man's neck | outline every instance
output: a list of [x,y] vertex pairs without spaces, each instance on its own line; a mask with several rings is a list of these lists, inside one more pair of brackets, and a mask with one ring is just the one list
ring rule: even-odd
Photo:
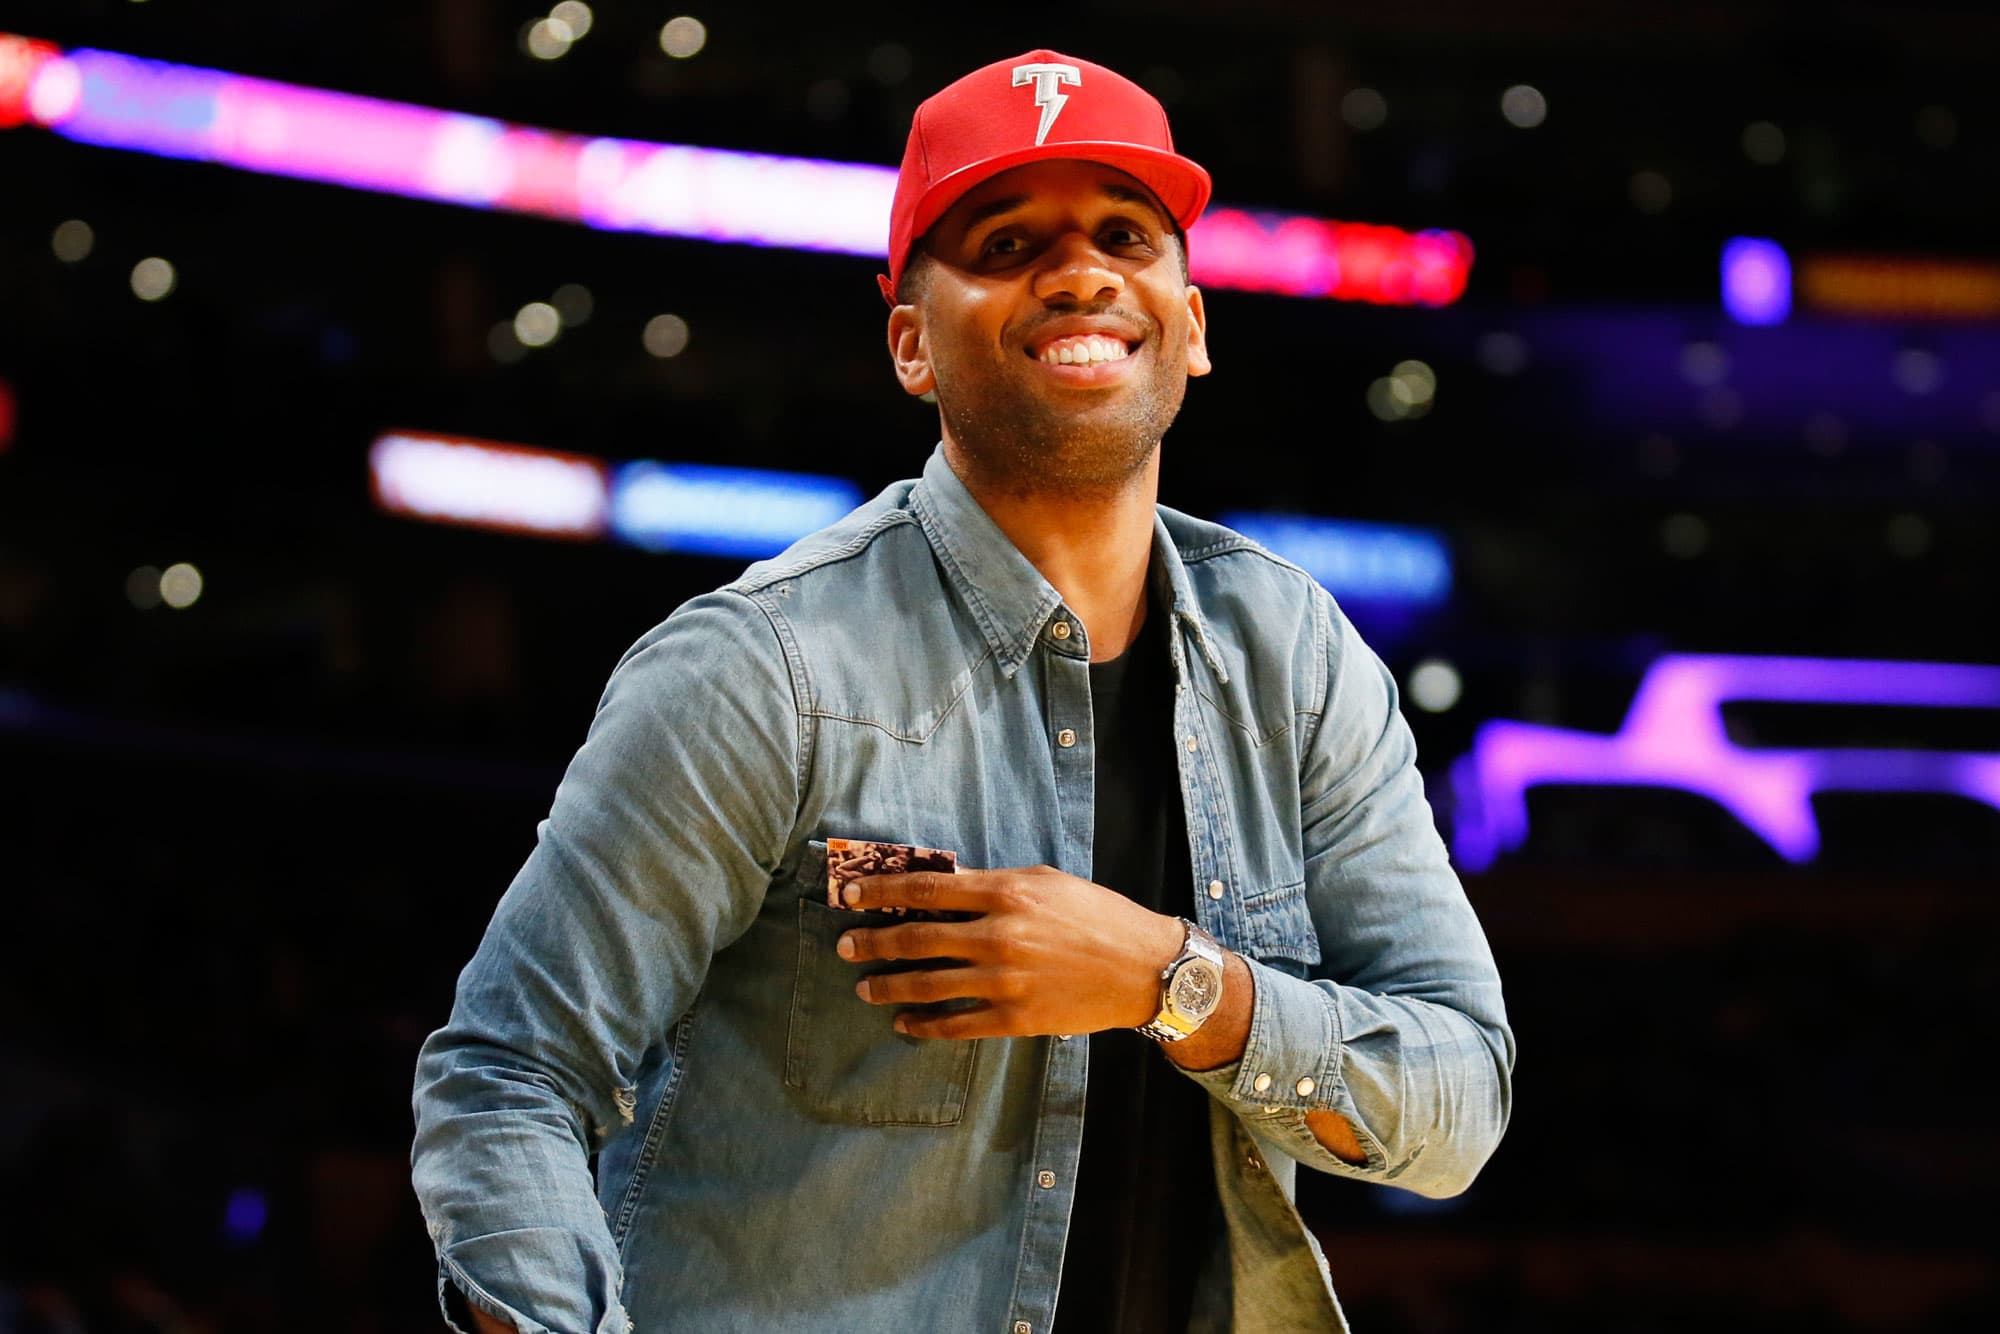
[[1147,576],[1151,560],[1159,462],[1158,448],[1127,486],[1110,493],[1078,496],[1019,491],[984,480],[959,447],[947,438],[946,459],[980,507],[1055,589],[1084,625],[1093,662],[1120,656],[1135,641],[1147,613]]

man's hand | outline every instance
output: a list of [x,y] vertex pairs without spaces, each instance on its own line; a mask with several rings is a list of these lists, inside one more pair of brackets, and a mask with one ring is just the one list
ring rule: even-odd
[[[1046,867],[872,876],[849,882],[842,895],[849,908],[901,907],[976,913],[974,920],[853,928],[839,939],[841,956],[858,962],[889,959],[938,960],[934,967],[864,977],[856,992],[871,1004],[925,1006],[963,997],[979,1004],[943,1014],[916,1008],[897,1016],[897,1031],[924,1038],[967,1038],[1086,1033],[1145,1025],[1159,1010],[1159,973],[1179,954],[1185,933],[1178,919],[1151,912],[1114,891]],[[1197,1033],[1177,1043],[1161,1043],[1170,1060],[1192,1071],[1217,1068],[1243,1056],[1253,1008],[1254,982],[1244,960],[1226,950],[1223,1002]],[[1350,1164],[1366,1159],[1352,1128],[1338,1113],[1318,1109],[1307,1113],[1306,1124],[1324,1148]]]
[[979,914],[966,922],[923,921],[849,930],[838,942],[842,957],[853,960],[937,960],[935,967],[865,976],[856,993],[873,1005],[924,1006],[964,998],[979,1004],[946,1012],[914,1009],[897,1016],[897,1031],[923,1038],[968,1038],[1085,1033],[1143,1025],[1155,1016],[1159,1002],[1159,973],[1180,951],[1184,931],[1178,920],[1145,909],[1119,893],[1049,867],[870,876],[847,884],[843,901],[851,908],[903,907]]

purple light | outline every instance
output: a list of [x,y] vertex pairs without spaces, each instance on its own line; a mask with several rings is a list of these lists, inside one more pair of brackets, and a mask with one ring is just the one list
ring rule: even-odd
[[1822,791],[1927,792],[1964,796],[2000,810],[2000,753],[1857,749],[1748,749],[1736,746],[1724,733],[1720,706],[1731,701],[2000,708],[2000,667],[1852,660],[1669,655],[1656,660],[1640,683],[1619,732],[1610,736],[1505,720],[1487,722],[1476,732],[1473,748],[1450,769],[1457,810],[1452,843],[1454,856],[1467,871],[1485,871],[1502,852],[1521,847],[1528,834],[1527,788],[1542,783],[1664,787],[1698,793],[1722,805],[1789,862],[1806,862],[1816,855],[1821,841],[1809,798]]
[[639,231],[765,246],[885,256],[888,221],[897,172],[885,167],[599,138],[583,146],[577,165],[577,217],[591,226],[606,230]]
[[1791,266],[1786,251],[1775,241],[1757,238],[1740,237],[1729,240],[1723,250],[1721,266],[1722,300],[1727,313],[1740,324],[1760,326],[1784,323],[1791,309]]
[[[565,134],[418,106],[297,86],[96,50],[59,54],[39,43],[26,101],[28,116],[58,134],[82,142],[411,197],[586,223],[595,228],[877,257],[884,256],[896,171],[888,167]],[[1470,240],[1453,231],[1416,231],[1300,215],[1216,208],[1197,224],[1190,248],[1197,279],[1207,286],[1384,304],[1442,306],[1460,298],[1474,257]]]
[[255,1241],[262,1233],[268,1221],[268,1206],[263,1192],[253,1187],[239,1187],[231,1193],[226,1204],[223,1226],[224,1235],[231,1241],[238,1244],[247,1244]]

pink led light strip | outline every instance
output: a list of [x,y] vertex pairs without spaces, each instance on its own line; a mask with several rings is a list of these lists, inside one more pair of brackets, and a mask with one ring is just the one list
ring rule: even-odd
[[[896,172],[886,167],[566,134],[479,117],[91,50],[61,51],[48,44],[0,33],[0,127],[29,121],[78,141],[405,196],[580,222],[599,229],[645,232],[734,243],[883,256]],[[1190,233],[1191,276],[1204,286],[1384,304],[1442,306],[1463,295],[1474,254],[1469,239],[1454,231],[1423,231],[1217,206]]]
[[1820,835],[1809,798],[1824,791],[1928,792],[1963,796],[2000,810],[2000,753],[1847,748],[1793,749],[1740,747],[1727,737],[1720,706],[1731,701],[2000,709],[2000,667],[1885,661],[1667,655],[1647,669],[1618,733],[1609,736],[1507,720],[1487,722],[1476,733],[1473,747],[1450,770],[1456,810],[1452,843],[1455,858],[1466,870],[1485,870],[1501,853],[1522,846],[1528,833],[1527,789],[1544,784],[1656,786],[1693,792],[1715,800],[1790,862],[1807,862],[1819,851]]

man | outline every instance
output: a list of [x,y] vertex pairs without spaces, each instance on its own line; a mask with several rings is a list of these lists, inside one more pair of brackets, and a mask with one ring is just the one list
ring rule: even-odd
[[[975,71],[918,108],[896,193],[887,278],[889,354],[905,391],[937,396],[943,440],[917,481],[897,484],[841,522],[678,610],[620,662],[527,864],[504,898],[417,1070],[414,1178],[439,1255],[445,1309],[488,1330],[910,1331],[1319,1330],[1344,1328],[1323,1255],[1291,1204],[1295,1164],[1435,1195],[1462,1190],[1496,1145],[1508,1115],[1513,1047],[1490,954],[1434,829],[1390,677],[1311,579],[1235,534],[1155,505],[1162,440],[1191,376],[1209,371],[1202,293],[1186,281],[1186,234],[1210,193],[1206,172],[1174,152],[1158,102],[1110,70],[1043,49]],[[957,852],[960,870],[860,878],[828,903],[828,838],[881,840]]]

